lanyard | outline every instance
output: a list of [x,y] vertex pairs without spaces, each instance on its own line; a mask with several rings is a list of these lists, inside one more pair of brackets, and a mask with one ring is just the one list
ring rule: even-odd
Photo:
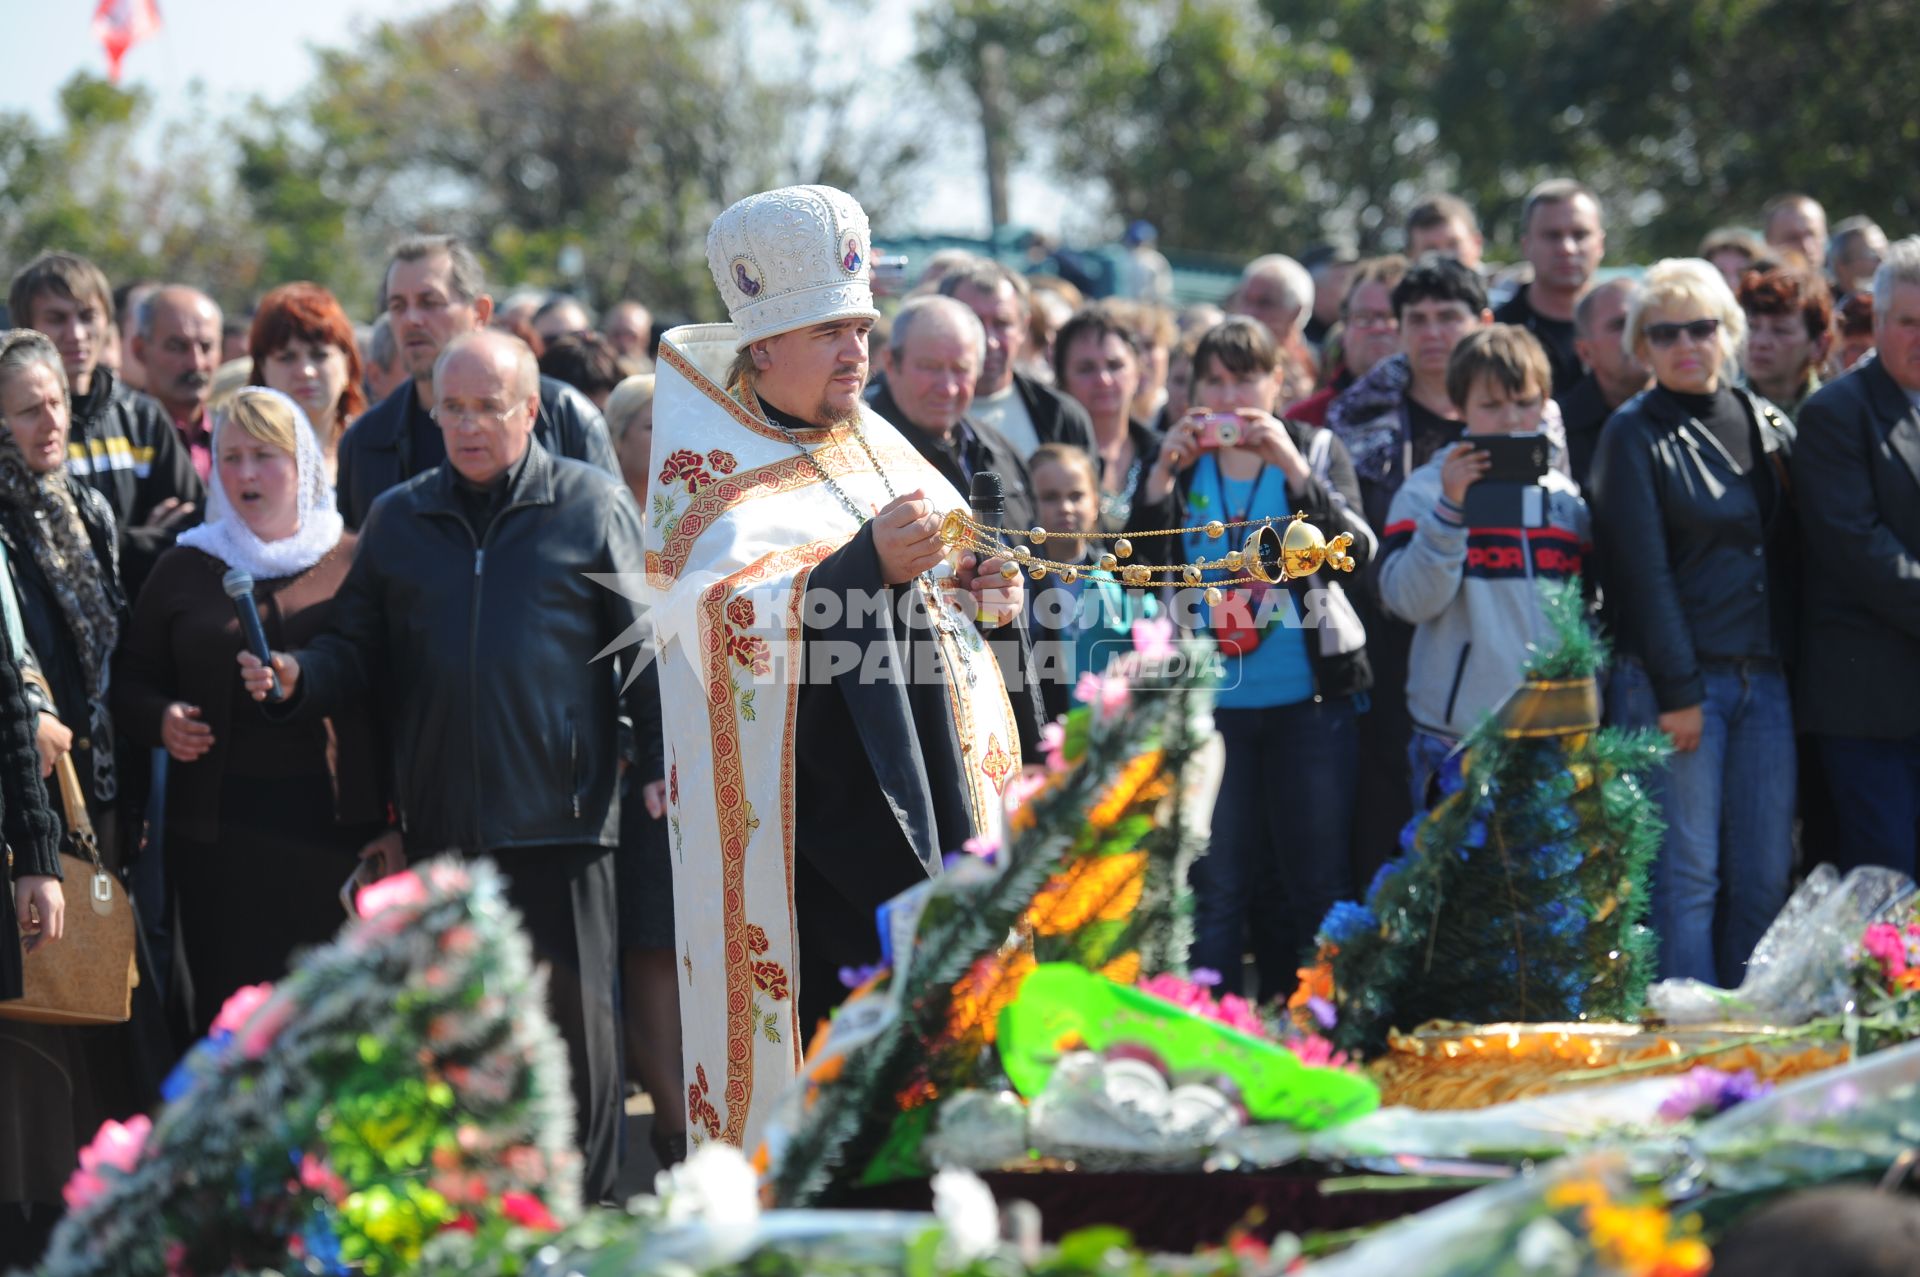
[[1220,498],[1220,508],[1226,515],[1228,522],[1244,522],[1252,517],[1256,500],[1269,468],[1264,462],[1253,479],[1246,506],[1238,512],[1233,512],[1228,501],[1224,471],[1216,456],[1213,460],[1217,490]]

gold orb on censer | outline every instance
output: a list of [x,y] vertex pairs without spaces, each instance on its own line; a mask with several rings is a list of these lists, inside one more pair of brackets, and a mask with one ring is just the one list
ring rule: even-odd
[[1329,542],[1317,527],[1297,516],[1287,524],[1284,534],[1269,523],[1257,529],[1247,542],[1247,569],[1262,581],[1273,583],[1310,576],[1326,566],[1338,571],[1352,572],[1354,561],[1345,553],[1352,543],[1351,534],[1340,533]]

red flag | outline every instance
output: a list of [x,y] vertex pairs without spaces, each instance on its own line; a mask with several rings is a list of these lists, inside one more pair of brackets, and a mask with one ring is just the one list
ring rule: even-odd
[[108,57],[110,80],[117,84],[120,80],[123,57],[132,46],[156,33],[161,23],[156,0],[99,0],[92,24],[93,35],[102,42]]

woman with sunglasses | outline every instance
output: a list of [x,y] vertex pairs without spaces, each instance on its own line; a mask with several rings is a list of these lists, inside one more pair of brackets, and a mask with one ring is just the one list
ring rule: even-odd
[[1719,270],[1701,259],[1664,260],[1649,269],[1628,314],[1622,343],[1654,372],[1656,385],[1616,410],[1602,431],[1592,472],[1591,495],[1605,614],[1618,658],[1612,710],[1617,722],[1660,729],[1674,749],[1654,788],[1668,827],[1654,873],[1651,922],[1661,937],[1663,974],[1735,987],[1750,953],[1788,895],[1795,786],[1794,738],[1786,671],[1791,654],[1795,535],[1786,468],[1793,428],[1771,403],[1731,384],[1746,331],[1745,316]]

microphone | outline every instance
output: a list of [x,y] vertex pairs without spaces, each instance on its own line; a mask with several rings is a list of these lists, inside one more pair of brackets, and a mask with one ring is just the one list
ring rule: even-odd
[[993,526],[1004,526],[1006,509],[1004,485],[1000,476],[995,472],[982,470],[975,473],[971,478],[969,500],[972,515],[976,521]]
[[282,700],[285,694],[271,666],[269,646],[260,621],[253,592],[254,582],[250,574],[242,568],[232,568],[224,575],[222,581],[223,590],[233,602],[247,648],[267,667],[273,681],[267,697],[274,701]]

